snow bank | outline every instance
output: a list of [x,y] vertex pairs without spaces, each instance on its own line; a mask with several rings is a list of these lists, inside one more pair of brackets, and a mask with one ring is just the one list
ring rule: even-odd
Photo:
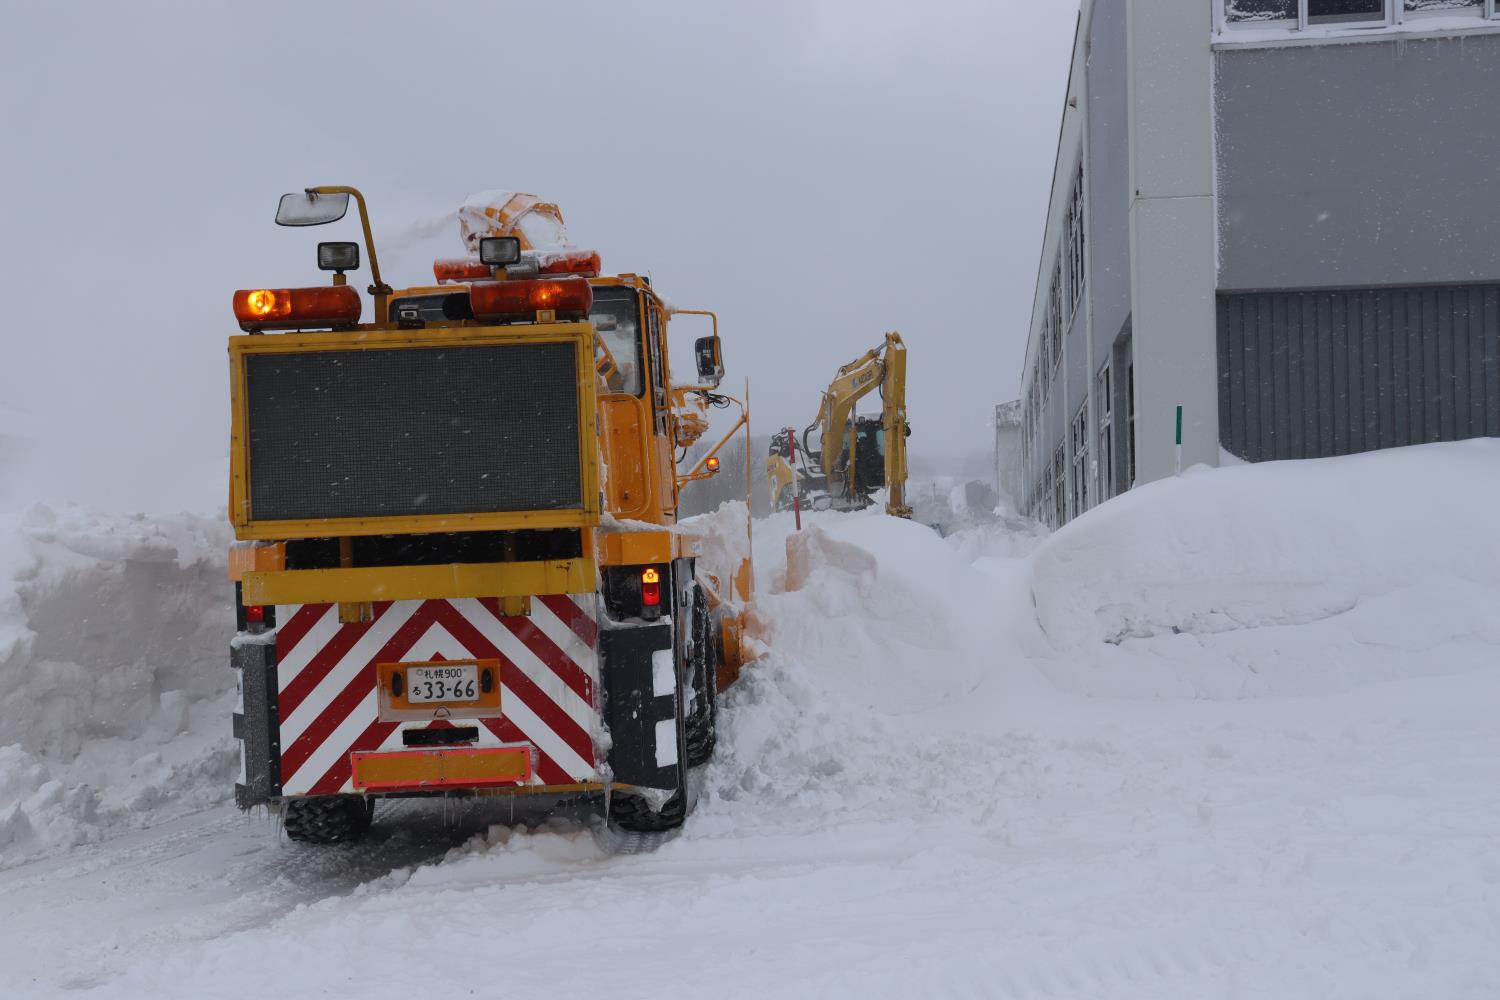
[[[1495,498],[1500,496],[1500,441],[1483,439],[1314,461],[1266,463],[1192,472],[1135,490],[1068,524],[1036,553],[1030,587],[1039,623],[1055,649],[1050,673],[1065,683],[1093,693],[1225,697],[1330,690],[1417,671],[1464,670],[1490,654],[1486,645],[1500,640],[1500,532],[1495,531]],[[1448,655],[1415,656],[1441,646]]]
[[550,954],[582,943],[587,961],[511,963],[509,990],[550,995],[908,997],[1492,997],[1499,979],[1500,761],[1491,517],[1478,499],[1495,491],[1496,441],[1346,459],[1193,473],[1112,502],[1055,534],[1004,522],[949,536],[875,514],[812,513],[795,533],[790,513],[755,522],[756,614],[771,648],[721,700],[719,753],[703,773],[700,803],[681,834],[650,855],[606,856],[585,829],[561,819],[530,831],[495,829],[457,849],[391,804],[369,844],[350,850],[277,849],[268,828],[245,830],[229,808],[189,819],[199,861],[154,832],[151,859],[126,837],[78,853],[77,875],[0,873],[0,966],[35,996],[91,986],[98,997],[288,995],[391,997],[473,990],[472,969],[431,955],[480,953],[501,939],[514,954]]
[[234,757],[228,731],[234,678],[226,663],[226,638],[232,631],[232,593],[223,571],[228,528],[219,522],[186,515],[162,519],[96,515],[72,508],[57,510],[38,506],[24,515],[0,520],[0,867],[52,848],[98,839],[110,832],[223,799],[232,785]]
[[730,603],[735,604],[733,582],[743,562],[750,556],[752,536],[748,505],[742,501],[726,501],[713,511],[683,520],[679,525],[679,530],[693,537],[698,555],[696,568],[718,582],[717,590]]

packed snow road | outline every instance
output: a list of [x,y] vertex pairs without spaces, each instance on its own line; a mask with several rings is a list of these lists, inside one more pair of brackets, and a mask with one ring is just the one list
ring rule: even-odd
[[[143,744],[111,735],[120,761],[110,766],[19,722],[5,700],[0,776],[0,995],[30,997],[491,996],[1492,997],[1500,993],[1500,614],[1500,542],[1487,499],[1500,494],[1500,442],[1473,442],[1333,460],[1198,472],[1121,497],[1045,539],[1023,524],[970,530],[944,540],[917,525],[878,517],[820,515],[787,547],[787,519],[757,522],[758,610],[771,651],[724,701],[719,756],[703,773],[699,806],[681,835],[647,855],[610,855],[587,820],[568,815],[512,826],[505,803],[461,809],[406,802],[378,816],[374,839],[356,848],[316,849],[287,844],[269,820],[202,803],[220,776],[217,690],[193,688],[178,666],[151,674],[157,705],[138,708]],[[30,536],[12,619],[76,597],[83,582],[136,554],[97,541],[123,529],[73,516]],[[8,686],[22,660],[51,677],[72,678],[59,643],[42,633],[0,656]],[[57,718],[88,730],[98,709],[71,689],[30,682]],[[198,573],[181,525],[149,532],[153,564]]]

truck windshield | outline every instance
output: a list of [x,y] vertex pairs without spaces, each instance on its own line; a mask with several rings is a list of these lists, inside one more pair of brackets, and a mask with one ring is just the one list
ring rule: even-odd
[[608,391],[640,396],[642,389],[642,368],[640,348],[639,312],[637,294],[633,289],[607,286],[593,288],[593,302],[589,317],[613,357],[618,371],[609,377]]

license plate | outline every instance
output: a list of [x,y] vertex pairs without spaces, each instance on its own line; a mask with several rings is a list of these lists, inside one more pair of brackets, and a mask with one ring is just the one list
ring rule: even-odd
[[460,664],[451,666],[409,666],[406,671],[406,700],[411,704],[442,702],[456,703],[477,702],[480,697],[480,690],[477,664]]

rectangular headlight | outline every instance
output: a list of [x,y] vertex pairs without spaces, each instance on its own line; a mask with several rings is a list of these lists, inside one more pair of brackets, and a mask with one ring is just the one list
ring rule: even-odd
[[519,238],[512,236],[503,237],[485,237],[480,240],[480,259],[484,264],[494,266],[510,264],[519,260],[521,251]]
[[340,271],[354,270],[359,267],[359,244],[355,242],[320,242],[317,249],[319,269],[327,271]]

